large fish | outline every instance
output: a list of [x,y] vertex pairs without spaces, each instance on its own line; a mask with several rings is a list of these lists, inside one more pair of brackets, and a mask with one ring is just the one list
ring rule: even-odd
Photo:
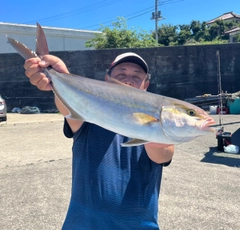
[[[59,98],[69,111],[68,118],[77,119],[95,124],[109,130],[132,138],[133,139],[122,146],[134,146],[150,142],[170,144],[177,144],[189,141],[197,137],[208,133],[215,130],[209,126],[215,123],[213,119],[205,111],[198,107],[189,103],[179,100],[151,93],[127,86],[124,86],[120,83],[115,84],[82,77],[76,75],[59,73],[53,69],[43,67],[43,71],[52,82],[52,88],[56,96]],[[31,50],[21,43],[11,38],[7,37],[8,41],[16,50],[20,55],[26,59],[37,56],[41,58],[44,55],[48,53],[48,48],[45,35],[40,25],[37,23],[36,48],[36,53]],[[113,78],[112,82],[117,82]]]

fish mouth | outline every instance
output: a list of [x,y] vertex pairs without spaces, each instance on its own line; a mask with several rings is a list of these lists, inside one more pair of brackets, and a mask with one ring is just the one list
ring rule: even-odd
[[200,128],[202,130],[215,132],[215,129],[213,127],[209,127],[212,125],[216,123],[214,119],[210,117],[208,118],[203,122],[201,123]]

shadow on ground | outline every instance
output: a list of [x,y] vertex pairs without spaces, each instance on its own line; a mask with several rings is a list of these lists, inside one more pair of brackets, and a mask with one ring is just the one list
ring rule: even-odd
[[[202,162],[218,164],[221,164],[232,167],[240,167],[240,153],[236,154],[232,154],[228,153],[220,152],[217,147],[209,147],[209,151],[205,154],[205,157],[200,161]],[[240,147],[240,128],[233,133],[232,132],[231,140],[232,144],[236,145]]]

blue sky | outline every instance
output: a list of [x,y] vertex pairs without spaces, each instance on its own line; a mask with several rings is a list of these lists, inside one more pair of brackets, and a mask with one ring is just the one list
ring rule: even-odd
[[[112,21],[116,21],[118,16],[128,19],[128,28],[140,28],[147,31],[150,31],[155,29],[154,21],[150,19],[155,6],[155,0],[92,0],[88,1],[84,0],[67,0],[63,1],[57,0],[42,0],[38,1],[28,0],[10,0],[6,1],[1,1],[0,14],[0,22],[27,24],[35,25],[36,21],[43,26],[59,27],[88,30],[99,30],[101,24],[106,26],[110,26]],[[190,24],[192,20],[208,21],[221,15],[224,13],[232,11],[235,13],[240,14],[240,0],[159,0],[159,9],[162,13],[164,20],[159,21],[159,25],[164,24],[169,24],[173,25],[182,24]]]

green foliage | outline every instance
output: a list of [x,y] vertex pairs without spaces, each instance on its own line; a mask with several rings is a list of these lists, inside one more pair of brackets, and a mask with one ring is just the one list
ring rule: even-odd
[[191,34],[190,27],[189,25],[179,25],[180,30],[177,37],[178,45],[183,45],[185,44],[187,40],[191,38]]
[[[209,44],[221,44],[228,43],[229,39],[229,35],[224,32],[231,29],[237,26],[240,26],[237,22],[227,22],[220,20],[216,21],[215,23],[210,26],[206,26],[206,22],[202,22],[193,20],[189,25],[180,25],[176,26],[168,25],[161,25],[158,30],[159,38],[158,43],[166,46],[181,45],[186,45]],[[175,33],[174,34],[170,31],[174,28]],[[234,40],[238,41],[238,37]],[[171,41],[168,39],[171,38]]]
[[152,35],[142,30],[128,29],[126,21],[124,18],[118,18],[118,21],[112,23],[113,29],[109,29],[111,28],[102,25],[100,30],[103,32],[100,34],[96,34],[95,38],[91,40],[86,42],[86,47],[93,47],[96,49],[117,48],[133,48],[148,47],[152,47],[156,46],[156,43]]
[[[176,42],[177,35],[177,31],[178,27],[176,26],[169,25],[165,25],[163,24],[158,30],[158,35],[159,37],[158,41],[160,45],[161,44],[165,46],[167,46],[171,44],[175,44]],[[155,39],[155,32],[153,32],[153,36]]]
[[200,21],[195,21],[193,20],[190,25],[190,30],[191,30],[193,35],[195,36],[201,31],[202,27]]
[[[118,48],[135,48],[146,47],[165,46],[188,45],[211,44],[221,44],[228,43],[229,39],[229,35],[224,32],[232,29],[236,27],[240,27],[240,23],[235,22],[231,21],[226,22],[222,20],[217,20],[216,22],[209,26],[204,22],[194,20],[193,19],[189,25],[185,24],[181,25],[162,24],[158,29],[158,45],[156,45],[155,36],[155,32],[148,33],[140,29],[137,30],[133,28],[132,29],[128,29],[126,20],[123,18],[118,18],[118,21],[112,23],[112,30],[108,27],[102,25],[101,28],[102,34],[96,34],[95,38],[85,43],[87,47],[94,47],[95,49]],[[240,42],[240,34],[234,36],[234,41]]]
[[236,42],[240,42],[240,34],[237,34],[233,36],[234,38],[235,43]]
[[228,40],[220,40],[216,39],[212,41],[203,41],[205,40],[196,41],[193,39],[191,39],[187,41],[184,45],[203,45],[218,44],[224,44],[228,43]]

